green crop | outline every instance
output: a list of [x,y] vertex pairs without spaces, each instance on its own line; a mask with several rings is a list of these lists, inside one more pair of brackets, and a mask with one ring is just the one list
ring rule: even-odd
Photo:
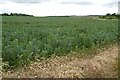
[[15,68],[15,67],[27,64],[31,61],[37,58],[41,58],[42,57],[47,58],[51,56],[52,54],[59,55],[64,55],[76,50],[77,49],[81,49],[81,50],[95,47],[108,44],[113,44],[117,42],[118,28],[117,20],[100,20],[94,19],[87,17],[40,17],[42,18],[34,17],[17,17],[7,16],[9,17],[4,16],[3,19],[2,39],[2,54],[3,62],[8,62],[9,66],[9,68]]

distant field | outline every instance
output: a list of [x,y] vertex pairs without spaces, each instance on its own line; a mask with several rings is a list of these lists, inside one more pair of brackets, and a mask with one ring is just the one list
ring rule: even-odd
[[55,55],[65,55],[73,51],[84,50],[84,51],[106,45],[113,44],[117,43],[118,27],[118,23],[117,20],[104,20],[94,19],[91,17],[21,17],[5,16],[3,17],[2,41],[2,54],[3,62],[7,64],[7,66],[2,67],[6,69],[9,68],[13,69],[16,67],[27,64],[31,61],[37,59],[35,58],[40,58],[42,57],[47,58],[54,54]]

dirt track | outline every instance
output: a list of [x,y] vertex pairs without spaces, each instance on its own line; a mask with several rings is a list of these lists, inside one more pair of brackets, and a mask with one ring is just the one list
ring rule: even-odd
[[90,58],[84,58],[86,59],[76,57],[72,56],[74,57],[68,57],[68,56],[52,58],[48,59],[49,60],[38,61],[31,64],[27,67],[19,70],[15,72],[11,72],[5,73],[2,74],[4,78],[5,77],[9,78],[12,77],[18,77],[22,78],[35,77],[50,77],[59,78],[57,77],[64,78],[72,77],[83,78],[96,78],[94,77],[100,78],[98,77],[103,78],[112,78],[117,77],[117,74],[115,70],[114,72],[114,67],[117,66],[116,62],[118,55],[118,48],[117,46],[113,46],[113,47],[106,50]]

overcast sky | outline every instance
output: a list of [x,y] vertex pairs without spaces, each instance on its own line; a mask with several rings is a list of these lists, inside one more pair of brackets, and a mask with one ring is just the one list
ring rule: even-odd
[[107,13],[118,13],[118,4],[119,0],[0,0],[0,13],[21,13],[30,14],[36,16],[50,16],[67,15],[103,15]]

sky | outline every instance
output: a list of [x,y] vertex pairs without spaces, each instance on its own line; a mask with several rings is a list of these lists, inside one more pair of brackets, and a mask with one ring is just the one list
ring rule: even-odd
[[0,0],[0,13],[21,13],[28,14],[36,16],[57,16],[74,15],[79,15],[77,16],[84,15],[105,15],[107,13],[118,13],[118,4],[119,0]]

